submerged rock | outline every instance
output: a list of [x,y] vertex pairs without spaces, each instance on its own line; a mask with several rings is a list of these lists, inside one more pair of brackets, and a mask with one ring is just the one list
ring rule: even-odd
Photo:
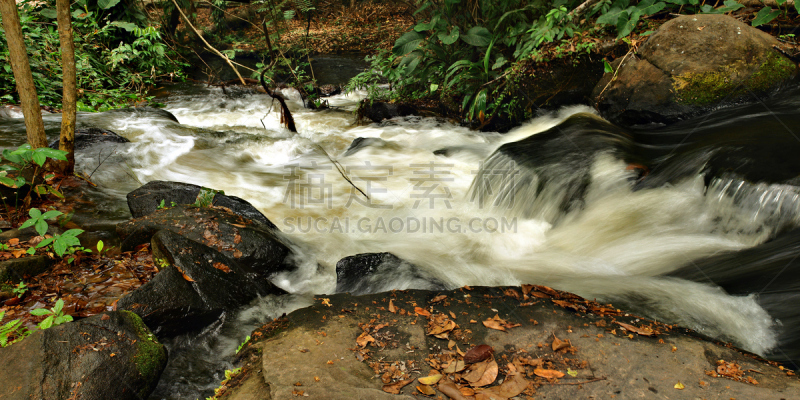
[[153,257],[160,270],[149,282],[120,299],[116,308],[132,311],[140,315],[145,322],[160,337],[169,337],[202,328],[216,321],[224,311],[238,308],[259,296],[270,294],[281,294],[285,292],[271,284],[267,279],[246,266],[216,250],[167,230],[161,230],[152,237]]
[[706,112],[722,105],[755,100],[754,96],[763,96],[785,84],[795,73],[798,66],[773,48],[780,44],[775,38],[729,16],[713,14],[681,16],[665,23],[649,38],[636,55],[619,58],[612,65],[616,72],[606,74],[594,88],[593,96],[596,106],[606,118],[621,124],[670,123]]
[[418,267],[390,253],[365,253],[343,258],[336,264],[337,282],[336,291],[357,294],[374,293],[389,290],[393,288],[409,288],[434,290],[444,288],[444,284],[420,270]]
[[[80,128],[75,131],[74,146],[74,150],[84,150],[97,144],[106,143],[126,143],[130,142],[128,139],[108,130],[97,128]],[[61,141],[57,138],[56,140],[50,143],[49,147],[57,150]]]
[[167,362],[167,350],[158,342],[136,314],[125,311],[102,313],[92,317],[34,332],[31,336],[16,344],[0,349],[0,399],[35,399],[138,400],[147,398],[154,389]]
[[[316,298],[315,304],[268,323],[256,331],[241,354],[244,372],[226,385],[226,399],[292,399],[296,396],[337,399],[415,399],[421,390],[442,398],[462,398],[453,393],[475,393],[483,390],[487,398],[530,397],[560,399],[589,398],[651,398],[655,395],[684,398],[792,398],[800,396],[800,381],[779,368],[731,346],[704,340],[691,332],[627,314],[623,311],[546,287],[526,285],[522,287],[466,287],[450,291],[395,291],[364,296],[339,294]],[[445,377],[426,388],[417,379],[435,371]]]
[[359,116],[375,122],[379,122],[396,117],[408,116],[416,114],[417,110],[411,106],[406,104],[402,104],[382,102],[378,101],[370,102],[361,102],[359,110]]

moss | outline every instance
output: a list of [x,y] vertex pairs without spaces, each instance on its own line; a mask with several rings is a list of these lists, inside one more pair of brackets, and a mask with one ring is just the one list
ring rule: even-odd
[[746,65],[739,65],[722,67],[717,71],[713,71],[698,73],[687,73],[673,77],[673,88],[679,103],[690,105],[709,105],[727,98],[732,100],[750,92],[762,93],[768,91],[780,84],[794,73],[796,66],[786,58],[774,52],[769,52],[765,60],[754,73],[747,76],[745,71]]
[[166,352],[163,345],[159,343],[138,315],[129,311],[120,311],[133,328],[135,329],[137,350],[133,357],[133,361],[137,367],[138,371],[147,384],[143,390],[153,387],[159,378],[164,361],[166,357]]

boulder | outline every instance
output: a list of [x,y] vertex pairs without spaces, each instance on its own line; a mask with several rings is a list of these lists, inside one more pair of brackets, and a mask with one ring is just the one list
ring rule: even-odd
[[290,268],[283,262],[290,250],[284,245],[277,229],[272,229],[236,214],[226,208],[218,207],[200,207],[181,205],[176,206],[157,210],[149,215],[117,225],[117,232],[122,240],[121,249],[127,251],[147,242],[159,231],[168,230],[217,250],[247,268],[256,276],[263,278]]
[[70,399],[99,400],[106,399],[131,400],[146,399],[154,389],[167,362],[167,353],[165,347],[159,343],[137,315],[126,311],[104,313],[77,321],[37,331],[19,343],[0,349],[0,362],[4,366],[0,371],[0,399]]
[[200,329],[214,322],[224,311],[238,308],[261,295],[286,293],[233,259],[211,248],[167,230],[161,230],[152,237],[153,256],[160,270],[149,282],[120,299],[116,308],[136,312],[159,337],[169,337]]
[[[187,183],[164,181],[152,181],[127,194],[127,201],[131,214],[135,219],[148,215],[157,210],[163,201],[165,207],[171,207],[173,203],[177,205],[187,205],[195,203],[202,191],[212,191],[214,190]],[[271,228],[277,228],[267,218],[247,201],[235,196],[229,196],[217,190],[213,195],[212,205],[228,208],[234,213],[265,225]]]
[[410,288],[435,290],[444,288],[444,284],[412,264],[388,252],[382,253],[366,253],[345,257],[336,263],[337,282],[336,291],[358,294],[374,293],[399,288]]
[[10,282],[17,283],[25,279],[42,273],[48,270],[54,264],[54,260],[45,255],[34,255],[0,261],[0,282]]
[[[108,130],[97,128],[81,128],[76,129],[74,141],[74,148],[76,151],[85,149],[101,143],[126,143],[130,142],[128,139]],[[58,149],[60,142],[59,138],[50,143],[49,148]]]
[[416,114],[417,110],[409,105],[376,101],[372,102],[363,101],[359,108],[359,116],[370,120],[374,122],[380,122],[386,119],[397,117],[407,116]]
[[729,16],[713,14],[681,16],[665,23],[652,35],[636,54],[619,58],[612,64],[616,73],[606,73],[594,89],[592,96],[598,110],[611,121],[627,125],[651,123],[670,123],[704,113],[716,107],[747,101],[757,100],[757,96],[764,96],[785,84],[796,73],[797,65],[774,48],[781,43],[771,36]]
[[[420,399],[419,391],[427,390],[431,398],[475,398],[458,394],[457,384],[466,393],[484,392],[478,398],[494,399],[527,398],[547,399],[720,398],[800,398],[800,382],[795,375],[733,346],[707,340],[687,330],[632,315],[626,311],[541,286],[526,285],[514,287],[466,287],[449,291],[396,291],[363,296],[340,294],[318,296],[310,307],[295,311],[258,329],[241,353],[243,372],[224,386],[225,399],[293,399],[299,396],[336,399]],[[443,379],[426,388],[416,378],[443,373]]]

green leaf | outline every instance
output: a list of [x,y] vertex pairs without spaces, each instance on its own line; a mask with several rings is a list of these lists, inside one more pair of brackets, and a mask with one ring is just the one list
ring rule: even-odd
[[57,217],[63,214],[62,212],[55,210],[51,210],[46,212],[40,217],[43,219],[52,219]]
[[103,248],[104,248],[104,244],[102,240],[98,240],[97,244],[96,245],[98,252],[102,252]]
[[465,42],[473,46],[478,47],[483,47],[487,46],[491,43],[492,39],[492,35],[486,28],[479,26],[475,26],[470,29],[465,35],[461,35],[461,39]]
[[606,60],[604,60],[604,73],[612,73],[614,72],[613,68],[610,63]]
[[430,89],[429,89],[431,93],[435,92],[439,87],[439,85],[434,83],[431,83],[430,85]]
[[293,10],[286,10],[288,11],[284,11],[284,15],[283,16],[285,20],[289,20],[293,19],[295,15],[295,11]]
[[50,237],[48,238],[46,238],[36,245],[35,248],[39,248],[44,247],[48,245],[54,241],[54,238]]
[[44,320],[38,324],[39,328],[43,330],[50,328],[52,326],[54,318],[51,314]]
[[[719,8],[718,11],[720,11],[724,13],[735,11],[744,7],[746,7],[742,4],[741,4],[735,0],[727,0],[724,2],[724,6]],[[798,7],[798,2],[795,2],[795,7]]]
[[47,315],[53,313],[49,310],[44,308],[39,308],[30,311],[30,314],[36,316],[40,316]]
[[442,42],[445,45],[450,45],[456,42],[459,37],[460,32],[458,28],[457,27],[453,27],[450,33],[446,34],[443,32],[438,33],[438,37]]
[[55,314],[60,314],[63,308],[64,304],[64,303],[63,299],[58,299],[54,306],[53,310]]
[[751,24],[754,28],[755,27],[771,22],[774,19],[780,15],[780,10],[773,11],[770,7],[764,7],[757,13]]
[[98,0],[97,4],[100,8],[105,10],[110,8],[114,6],[119,3],[120,0]]
[[10,178],[4,176],[0,176],[0,184],[13,188],[17,188],[17,186],[15,183],[15,181]]
[[109,25],[115,26],[123,29],[129,32],[132,32],[138,28],[139,27],[135,24],[130,22],[120,21],[112,21]]
[[616,25],[619,19],[620,13],[622,13],[624,10],[618,7],[614,7],[598,18],[596,21],[597,24],[612,24]]
[[44,236],[48,229],[48,225],[47,223],[44,219],[40,219],[36,221],[35,225],[35,229],[39,236]]
[[46,18],[51,19],[55,19],[57,18],[57,14],[56,10],[51,8],[46,8],[48,9],[42,9],[39,14]]
[[403,35],[396,41],[392,50],[393,54],[398,57],[403,56],[407,54],[416,49],[425,37],[425,36],[417,32],[408,32]]
[[435,26],[439,19],[437,15],[428,22],[429,23],[419,23],[413,27],[414,31],[419,32],[423,32],[431,29]]
[[63,240],[55,240],[53,244],[53,249],[56,254],[60,257],[63,257],[64,252],[66,251],[67,245]]

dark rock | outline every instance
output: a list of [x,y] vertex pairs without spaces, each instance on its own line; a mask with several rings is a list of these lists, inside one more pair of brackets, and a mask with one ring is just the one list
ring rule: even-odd
[[375,101],[371,103],[363,101],[359,109],[359,115],[374,122],[380,122],[386,119],[397,117],[413,115],[417,113],[416,109],[408,105]]
[[318,88],[319,95],[322,97],[329,97],[335,95],[341,94],[342,90],[341,86],[330,84],[326,84],[324,85],[320,85]]
[[35,276],[48,270],[52,267],[53,261],[48,256],[42,255],[33,256],[10,259],[0,262],[0,282],[5,282],[9,281],[17,283],[27,278]]
[[594,88],[593,95],[596,106],[606,118],[621,124],[670,123],[700,114],[720,106],[745,101],[754,101],[782,86],[796,73],[797,65],[772,48],[781,44],[774,38],[729,16],[712,14],[680,16],[662,25],[641,48],[637,55],[624,57],[615,61],[616,78],[612,80],[614,73],[607,73]]
[[211,248],[167,230],[162,230],[154,235],[152,239],[153,256],[161,266],[158,274],[146,284],[120,299],[117,304],[117,308],[135,312],[161,337],[169,337],[202,328],[212,323],[226,310],[238,308],[259,296],[270,294],[281,294],[285,292],[271,284],[265,277],[254,274],[250,268],[245,267],[233,259]]
[[111,110],[104,112],[106,113],[115,114],[119,113],[120,114],[132,115],[137,118],[147,117],[151,117],[162,118],[176,122],[179,122],[177,118],[171,113],[165,110],[159,108],[149,107],[133,107],[129,108],[124,108]]
[[[131,215],[136,219],[150,214],[157,210],[163,201],[165,207],[170,207],[174,205],[187,205],[194,204],[203,187],[187,183],[164,181],[152,181],[127,194],[127,200]],[[235,196],[229,196],[217,191],[214,195],[212,205],[228,208],[234,213],[265,225],[271,228],[277,227],[247,201]]]
[[410,288],[434,290],[445,288],[443,283],[421,270],[416,266],[390,253],[365,253],[343,258],[336,264],[337,282],[336,291],[356,294],[375,293],[399,288],[404,289]]
[[0,371],[0,399],[93,399],[138,400],[147,398],[155,387],[167,361],[167,353],[163,345],[159,344],[138,316],[126,311],[104,313],[96,316],[34,332],[31,336],[16,344],[0,349],[0,362],[4,366]]
[[290,250],[283,244],[276,230],[251,221],[224,208],[216,207],[200,207],[177,205],[178,206],[158,210],[146,216],[117,225],[117,232],[122,240],[121,249],[127,251],[140,244],[147,243],[157,231],[168,230],[210,247],[237,261],[241,265],[249,268],[251,272],[261,277],[266,277],[290,267],[283,262]]
[[[101,143],[126,143],[130,142],[128,139],[108,130],[97,128],[82,128],[76,130],[75,134],[74,147],[75,150],[83,150],[85,149]],[[49,148],[58,149],[60,142],[59,138],[49,144]]]
[[344,154],[344,156],[349,156],[354,154],[369,147],[377,148],[382,149],[388,149],[399,150],[402,148],[395,143],[392,143],[380,138],[369,138],[359,137],[355,139],[347,149]]

